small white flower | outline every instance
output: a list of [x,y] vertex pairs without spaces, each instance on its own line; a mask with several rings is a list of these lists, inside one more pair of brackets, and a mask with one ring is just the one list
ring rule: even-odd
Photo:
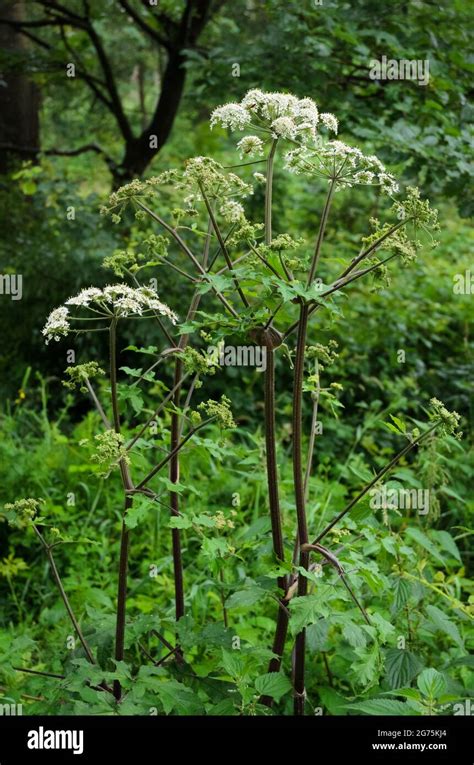
[[370,171],[364,170],[359,172],[354,175],[354,182],[358,184],[372,184],[376,174]]
[[263,174],[259,172],[254,172],[253,175],[254,178],[257,183],[260,183],[265,184],[266,182],[266,176]]
[[242,138],[237,144],[237,148],[240,152],[241,160],[245,157],[250,157],[261,156],[263,153],[263,142],[259,137],[254,135],[250,135]]
[[282,116],[274,120],[271,124],[271,129],[273,134],[275,138],[289,138],[291,139],[295,137],[297,129],[297,127],[293,119],[289,117]]
[[322,113],[320,116],[320,120],[327,129],[337,134],[338,130],[338,121],[334,114],[328,113]]
[[76,296],[70,298],[66,301],[66,305],[88,306],[91,302],[101,297],[102,291],[97,288],[92,287],[81,290]]
[[228,200],[222,204],[219,211],[220,213],[226,221],[232,223],[236,223],[240,221],[244,216],[244,210],[243,206],[239,203],[233,200]]
[[68,308],[66,306],[62,306],[55,309],[51,312],[43,329],[42,332],[46,339],[46,344],[49,344],[50,340],[53,339],[58,342],[61,337],[66,337],[70,329],[70,325],[67,317],[69,312]]
[[211,128],[218,124],[225,128],[228,128],[232,130],[242,130],[250,122],[251,118],[249,113],[242,105],[234,103],[230,103],[219,107],[212,112],[210,123]]

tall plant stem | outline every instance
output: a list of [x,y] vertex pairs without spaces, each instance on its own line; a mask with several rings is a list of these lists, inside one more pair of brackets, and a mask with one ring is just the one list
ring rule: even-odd
[[[308,305],[302,302],[300,310],[298,337],[295,359],[292,426],[293,430],[293,473],[298,533],[298,537],[300,545],[299,565],[307,571],[309,564],[309,553],[301,548],[308,543],[308,535],[305,504],[305,491],[302,458],[302,401],[305,349],[308,318]],[[294,689],[294,711],[296,715],[303,715],[305,704],[305,631],[304,629],[296,636],[294,658],[294,673],[293,677]],[[298,581],[298,595],[303,596],[307,594],[307,578],[300,575]]]
[[[172,455],[169,467],[169,479],[174,484],[179,483],[180,467],[179,445],[181,436],[181,417],[179,410],[181,397],[183,374],[183,362],[179,353],[175,360],[175,364],[173,385],[174,393],[173,398],[174,410],[171,417],[170,451]],[[182,558],[181,531],[177,528],[172,528],[172,551],[174,575],[175,597],[175,618],[177,622],[185,613],[184,588],[184,578]],[[208,260],[213,222],[209,219],[207,236],[204,247],[202,269],[206,271]],[[199,306],[201,295],[196,291],[192,298],[186,317],[186,322],[192,321]],[[178,492],[170,491],[170,498],[171,515],[176,517],[180,515],[179,496]],[[189,334],[181,335],[178,345],[179,351],[185,351],[189,341]],[[178,649],[176,653],[177,658],[181,659],[181,653]]]
[[[284,547],[279,500],[278,479],[278,472],[276,454],[275,416],[275,354],[274,349],[267,347],[267,367],[265,372],[264,397],[266,461],[269,503],[273,546],[274,554],[279,561],[284,561]],[[272,650],[276,656],[270,660],[268,672],[278,672],[281,666],[282,659],[288,626],[288,612],[286,608],[285,595],[288,587],[287,576],[278,577],[278,587],[285,593],[280,600],[281,607],[278,608],[276,627]],[[272,706],[272,698],[263,695],[260,702],[268,706]]]
[[[185,614],[184,596],[184,581],[182,559],[180,531],[178,528],[172,528],[172,549],[174,576],[175,596],[175,616],[177,622]],[[179,483],[179,452],[175,451],[179,443],[180,437],[180,416],[178,412],[174,411],[171,418],[171,429],[170,448],[174,454],[170,461],[169,472],[170,481],[174,484]],[[177,386],[173,399],[174,406],[179,409],[181,394],[181,386],[179,385],[182,375],[182,361],[178,356],[175,361],[174,380],[174,386]],[[176,517],[180,515],[179,508],[179,496],[177,492],[170,491],[170,498],[171,514]]]
[[[275,352],[273,348],[267,345],[267,366],[265,371],[264,392],[265,437],[266,451],[266,465],[273,548],[274,554],[278,560],[284,561],[284,547],[279,499],[279,490],[276,448],[275,417]],[[283,576],[277,579],[278,586],[283,592],[278,610],[275,632],[272,650],[276,656],[270,660],[268,672],[276,672],[280,669],[285,645],[289,619],[286,605],[285,596],[288,586],[287,577]],[[277,144],[274,140],[267,160],[266,173],[265,206],[265,241],[268,245],[272,239],[272,197],[274,160]],[[267,706],[272,706],[272,699],[268,696],[263,696],[260,701]]]
[[[132,506],[134,498],[126,492],[134,489],[126,462],[122,460],[120,464],[123,485],[125,494],[124,511],[121,530],[118,581],[115,642],[115,661],[123,661],[126,617],[127,580],[130,533],[125,522],[125,515]],[[110,376],[111,396],[114,428],[115,432],[120,433],[120,419],[117,389],[117,373],[116,340],[117,320],[114,316],[111,323],[109,332],[110,348]],[[116,679],[113,690],[116,700],[121,699],[121,683]]]

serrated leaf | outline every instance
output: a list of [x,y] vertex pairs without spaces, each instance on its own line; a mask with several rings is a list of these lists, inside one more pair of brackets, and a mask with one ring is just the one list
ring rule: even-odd
[[446,689],[446,681],[442,674],[433,668],[430,668],[423,670],[417,679],[417,685],[419,689],[423,694],[431,699],[436,699],[444,693]]
[[366,646],[367,640],[364,632],[361,627],[354,623],[350,622],[343,626],[342,634],[352,647],[357,648],[362,648]]
[[411,589],[410,585],[407,581],[400,577],[398,577],[395,582],[394,591],[394,599],[392,605],[392,611],[395,615],[399,610],[405,606],[408,601],[410,595]]
[[125,518],[125,524],[129,530],[135,528],[146,519],[150,511],[154,507],[154,502],[144,497],[134,498],[132,507],[128,509]]
[[424,532],[417,528],[413,527],[407,528],[405,533],[418,544],[426,550],[434,558],[439,562],[444,565],[445,561],[439,552],[434,544]]
[[290,691],[292,687],[290,682],[286,676],[278,672],[273,672],[264,674],[256,678],[255,683],[255,687],[259,694],[271,697],[278,702],[283,695]]
[[456,644],[462,648],[464,647],[463,640],[456,624],[451,621],[442,610],[437,607],[432,605],[426,606],[426,611],[431,621],[437,629],[448,635]]
[[451,535],[451,534],[446,531],[442,530],[433,530],[431,532],[439,544],[442,549],[446,551],[454,558],[460,563],[462,563],[461,555],[455,541]]
[[385,657],[386,679],[391,689],[401,688],[409,684],[422,668],[422,664],[416,655],[407,650],[402,649],[392,648],[387,651]]
[[165,714],[170,714],[171,711],[175,711],[179,715],[199,715],[204,713],[204,708],[198,696],[189,688],[183,684],[175,680],[171,680],[155,686],[155,689],[163,706]]
[[244,589],[232,593],[226,602],[226,608],[234,608],[253,605],[266,596],[267,592],[262,588],[256,585],[254,585]]
[[290,630],[293,635],[296,635],[306,627],[317,622],[319,618],[328,616],[331,611],[325,599],[328,590],[327,586],[318,593],[293,598],[290,602]]

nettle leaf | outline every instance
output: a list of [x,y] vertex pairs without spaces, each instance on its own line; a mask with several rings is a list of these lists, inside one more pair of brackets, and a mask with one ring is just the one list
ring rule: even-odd
[[323,587],[319,592],[312,594],[303,596],[295,597],[290,601],[290,629],[292,634],[296,635],[306,627],[317,622],[319,618],[328,616],[330,612],[330,608],[327,601],[328,587]]
[[125,524],[130,530],[135,528],[146,519],[149,513],[156,505],[152,500],[145,497],[134,498],[132,507],[128,509],[125,518]]
[[277,672],[262,674],[255,681],[255,687],[259,694],[271,697],[278,702],[280,698],[291,690],[292,686],[287,677],[281,673]]
[[244,677],[247,671],[245,657],[238,651],[230,651],[223,648],[222,651],[222,658],[221,665],[225,672],[234,680],[238,680]]
[[446,531],[442,530],[432,530],[431,533],[437,541],[442,549],[447,552],[460,563],[462,563],[462,561],[460,553],[456,543],[451,534]]
[[394,597],[392,605],[392,613],[394,614],[398,613],[399,610],[405,606],[408,601],[411,592],[411,588],[409,583],[401,577],[397,577],[394,588],[393,589],[394,593]]
[[445,692],[447,685],[446,681],[443,675],[434,668],[430,668],[423,670],[417,679],[417,685],[422,694],[423,694],[431,699],[436,699],[441,696]]
[[381,698],[377,698],[351,704],[344,706],[348,710],[363,714],[375,716],[401,716],[413,714],[413,709],[404,702]]
[[205,710],[201,701],[194,691],[183,684],[175,680],[171,680],[158,684],[155,688],[162,704],[165,714],[170,714],[171,711],[175,711],[179,715],[198,715],[203,714]]
[[451,621],[442,610],[435,606],[429,605],[426,607],[426,611],[431,621],[437,629],[448,635],[459,647],[464,648],[464,642],[456,624]]
[[386,678],[387,682],[391,689],[401,688],[410,684],[414,677],[418,674],[422,667],[422,663],[415,654],[403,649],[392,648],[387,651],[385,657]]
[[445,561],[434,544],[424,532],[417,528],[413,527],[407,528],[405,533],[418,544],[422,547],[434,558],[439,562],[444,565]]

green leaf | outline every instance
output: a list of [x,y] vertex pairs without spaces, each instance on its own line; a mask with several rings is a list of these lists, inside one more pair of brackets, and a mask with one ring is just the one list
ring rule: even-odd
[[443,558],[432,541],[428,537],[424,532],[417,528],[413,527],[406,528],[406,534],[418,544],[426,550],[434,558],[439,562],[444,565],[445,562]]
[[381,642],[385,643],[390,636],[394,633],[395,629],[394,625],[390,622],[385,619],[378,613],[371,614],[371,622],[376,628]]
[[330,612],[329,606],[325,598],[327,597],[328,587],[323,587],[320,592],[308,595],[293,598],[290,602],[290,629],[292,634],[296,635],[309,625],[316,623],[319,618],[328,616]]
[[366,636],[364,632],[361,627],[351,622],[345,624],[343,628],[342,633],[344,637],[349,643],[352,647],[357,648],[361,648],[366,646],[367,641]]
[[237,591],[230,595],[226,602],[226,608],[234,608],[246,606],[252,606],[266,596],[267,592],[262,588],[257,585],[254,585],[242,590]]
[[368,715],[379,716],[401,716],[413,714],[413,711],[406,703],[394,700],[380,698],[376,698],[348,705],[346,705],[346,709]]
[[290,682],[286,676],[278,672],[272,672],[261,675],[255,679],[255,687],[259,694],[271,697],[278,702],[282,696],[290,691],[292,687]]
[[328,640],[329,626],[329,619],[320,619],[314,624],[309,626],[306,631],[306,640],[309,652],[329,651],[330,647]]
[[396,614],[400,609],[404,607],[408,601],[410,595],[411,589],[410,584],[404,579],[400,577],[397,577],[394,588],[394,597],[392,605],[392,613]]
[[127,512],[125,516],[125,524],[129,530],[135,528],[146,519],[147,515],[154,506],[154,502],[151,500],[144,497],[134,498],[132,507]]
[[461,555],[455,541],[451,535],[451,534],[446,531],[442,530],[433,530],[431,532],[439,544],[442,549],[446,551],[454,558],[460,563],[462,563]]
[[386,679],[391,689],[400,688],[409,685],[412,680],[422,668],[422,664],[418,657],[409,651],[403,649],[391,648],[386,653],[385,661]]
[[204,713],[204,708],[198,696],[191,689],[175,680],[166,681],[154,687],[161,701],[165,714],[169,714],[171,711],[175,711],[178,715],[199,715]]
[[192,522],[190,518],[186,516],[175,516],[169,519],[168,526],[169,528],[186,529],[192,527]]
[[446,681],[442,674],[433,668],[427,668],[417,677],[417,685],[419,689],[423,694],[431,699],[436,699],[444,693],[446,689]]
[[442,610],[435,606],[430,605],[426,606],[426,611],[431,621],[437,629],[448,635],[456,644],[462,648],[464,647],[464,643],[458,628],[456,624],[451,621]]
[[355,649],[355,653],[360,659],[352,664],[352,671],[354,675],[363,686],[370,684],[375,679],[378,674],[379,668],[379,649],[376,643],[368,652],[364,649]]

